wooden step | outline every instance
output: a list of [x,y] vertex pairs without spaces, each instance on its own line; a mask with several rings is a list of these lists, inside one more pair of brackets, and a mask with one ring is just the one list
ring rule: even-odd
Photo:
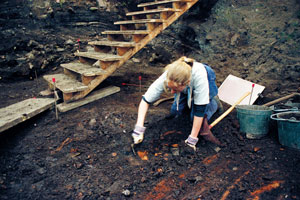
[[92,59],[96,60],[105,61],[118,61],[122,59],[122,56],[114,55],[115,54],[110,54],[95,52],[76,52],[75,55],[76,56]]
[[122,21],[118,21],[113,24],[117,25],[130,24],[134,24],[149,23],[162,23],[165,21],[161,19],[141,19],[139,20],[134,20]]
[[101,33],[104,34],[116,34],[123,35],[121,34],[128,35],[146,35],[150,33],[152,31],[144,30],[132,30],[128,31],[105,31]]
[[118,47],[135,47],[136,43],[134,42],[126,42],[112,41],[106,40],[104,41],[96,41],[88,42],[89,45],[102,46]]
[[180,2],[191,2],[195,0],[167,0],[165,1],[158,1],[146,3],[139,4],[137,7],[144,7],[158,5],[171,3]]
[[143,11],[130,12],[125,15],[127,16],[142,15],[148,14],[152,14],[164,12],[177,12],[181,11],[180,9],[168,8],[164,8],[160,9],[154,9]]
[[55,78],[55,86],[64,93],[70,93],[83,91],[89,88],[87,86],[80,82],[76,80],[71,78],[68,76],[64,74],[54,74],[52,75],[46,75],[42,77],[49,83],[49,84],[53,86],[53,78]]
[[71,63],[61,64],[62,67],[74,72],[75,72],[84,76],[96,76],[106,74],[105,70],[102,69],[98,67],[94,67],[91,65],[85,64],[78,62],[73,62]]

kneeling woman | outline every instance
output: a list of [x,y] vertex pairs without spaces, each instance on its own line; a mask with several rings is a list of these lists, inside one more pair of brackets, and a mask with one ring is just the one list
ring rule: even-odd
[[173,94],[175,94],[174,98],[174,102],[171,108],[171,116],[181,115],[184,109],[188,106],[191,112],[193,123],[192,129],[189,136],[185,141],[186,144],[196,150],[196,145],[198,141],[198,134],[202,135],[205,139],[220,145],[222,144],[213,135],[209,129],[207,121],[217,110],[220,104],[217,98],[218,89],[215,82],[216,77],[214,71],[207,65],[197,62],[191,58],[181,57],[181,58],[166,66],[165,71],[156,81],[151,84],[147,91],[143,96],[138,109],[138,117],[132,136],[135,144],[142,143],[144,136],[145,129],[144,124],[145,118],[150,104],[158,100],[160,96],[166,89],[170,89]]

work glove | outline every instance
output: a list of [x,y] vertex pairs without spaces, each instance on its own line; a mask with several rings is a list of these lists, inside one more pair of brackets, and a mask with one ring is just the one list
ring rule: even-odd
[[189,136],[185,141],[186,145],[188,145],[190,147],[196,152],[196,145],[198,141],[198,138],[195,138],[190,135]]
[[138,144],[142,142],[144,137],[144,133],[146,129],[146,127],[142,127],[137,125],[135,125],[135,127],[132,133],[132,136],[134,144]]

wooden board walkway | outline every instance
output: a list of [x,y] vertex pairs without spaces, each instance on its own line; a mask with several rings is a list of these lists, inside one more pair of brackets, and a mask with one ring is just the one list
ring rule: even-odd
[[53,98],[31,98],[6,107],[0,109],[0,132],[2,132],[20,123],[25,121],[42,112],[50,108],[54,105],[55,101]]

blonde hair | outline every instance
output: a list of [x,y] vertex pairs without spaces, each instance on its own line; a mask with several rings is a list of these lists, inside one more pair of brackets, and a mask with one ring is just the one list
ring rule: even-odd
[[175,86],[187,85],[189,82],[191,78],[191,72],[194,59],[188,58],[184,56],[182,57],[170,64],[165,67],[165,71],[167,71],[167,75],[166,84],[171,81],[175,84]]

